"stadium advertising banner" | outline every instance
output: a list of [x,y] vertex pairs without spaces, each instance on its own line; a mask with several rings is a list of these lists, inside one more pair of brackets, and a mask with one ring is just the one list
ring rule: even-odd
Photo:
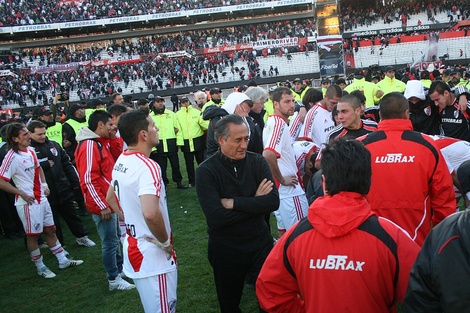
[[439,24],[429,24],[417,26],[398,27],[385,29],[375,30],[370,30],[359,32],[347,32],[343,33],[343,38],[363,37],[367,37],[388,34],[403,33],[410,32],[414,32],[419,31],[419,32],[428,30],[431,31],[436,30],[438,31],[442,29],[446,29],[452,25],[449,23],[441,23]]
[[253,48],[253,49],[258,50],[260,50],[266,48],[277,48],[295,46],[299,45],[299,41],[298,37],[293,37],[291,38],[271,39],[252,42]]
[[207,8],[192,10],[177,11],[142,15],[100,19],[92,20],[74,21],[50,24],[37,24],[20,26],[0,27],[0,33],[8,33],[12,34],[26,32],[49,30],[56,30],[87,27],[102,26],[116,24],[140,22],[146,22],[156,20],[178,18],[220,13],[230,13],[238,11],[253,10],[264,10],[272,8],[302,4],[315,3],[315,0],[281,0],[277,1],[255,3]]
[[323,76],[339,75],[344,74],[344,70],[341,59],[328,59],[320,60],[320,74]]

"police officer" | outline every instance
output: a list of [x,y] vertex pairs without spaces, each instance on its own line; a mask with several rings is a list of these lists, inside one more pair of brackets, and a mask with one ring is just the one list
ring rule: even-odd
[[366,98],[366,107],[371,107],[375,105],[383,95],[383,93],[379,86],[373,83],[366,81],[365,76],[363,70],[356,70],[354,74],[354,78],[353,83],[347,86],[344,90],[350,93],[355,90],[359,90],[363,93]]
[[45,124],[47,128],[46,131],[46,135],[49,139],[54,141],[57,142],[62,148],[62,124],[59,122],[54,121],[54,117],[53,113],[48,106],[43,106],[45,107],[40,108],[37,115],[38,115],[38,120],[39,120]]
[[167,187],[169,182],[166,172],[167,166],[167,160],[170,160],[172,171],[172,179],[177,185],[177,189],[187,189],[188,187],[182,184],[182,176],[180,170],[178,154],[178,146],[183,146],[183,140],[181,132],[179,131],[178,122],[176,118],[175,113],[165,108],[165,101],[163,97],[156,96],[152,111],[150,115],[154,121],[159,130],[159,144],[155,147],[151,153],[150,158],[157,162],[161,168],[163,181]]

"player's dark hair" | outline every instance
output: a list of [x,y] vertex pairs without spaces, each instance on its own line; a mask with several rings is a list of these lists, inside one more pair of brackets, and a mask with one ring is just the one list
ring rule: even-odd
[[409,109],[409,105],[408,101],[401,93],[397,92],[393,92],[385,95],[380,101],[379,106],[379,110],[381,119],[403,119],[405,112]]
[[38,120],[33,120],[28,124],[27,129],[32,133],[34,133],[36,128],[46,128],[46,126],[42,121]]
[[356,96],[359,100],[362,103],[360,104],[365,104],[366,100],[366,98],[362,91],[360,90],[355,90],[351,92],[350,95]]
[[117,117],[128,111],[128,107],[124,105],[120,104],[112,104],[107,110],[108,113]]
[[95,110],[89,117],[88,122],[88,126],[91,131],[96,131],[98,127],[99,122],[106,124],[112,117],[109,113],[103,110]]
[[305,93],[303,99],[302,97],[302,102],[304,105],[307,111],[309,110],[311,106],[320,101],[323,99],[323,93],[319,90],[315,88],[309,88]]
[[330,141],[322,151],[322,173],[325,178],[325,182],[328,195],[333,195],[343,191],[354,192],[365,195],[369,192],[371,183],[371,155],[361,142],[355,140],[340,138]]
[[344,102],[351,106],[354,110],[361,107],[361,103],[358,97],[357,96],[348,94],[342,97],[339,102],[342,103]]
[[342,97],[342,91],[341,87],[335,84],[333,84],[329,86],[326,91],[325,96],[329,98],[327,99],[331,99],[330,100],[336,97]]
[[149,124],[147,118],[149,114],[149,107],[141,107],[141,108],[127,112],[122,115],[119,120],[118,125],[119,132],[121,137],[128,146],[132,146],[138,144],[138,136],[139,132],[143,130],[147,131]]
[[230,124],[238,125],[242,125],[245,124],[248,128],[248,125],[242,117],[238,115],[232,114],[225,116],[216,123],[214,130],[214,137],[217,142],[219,137],[220,137],[224,139],[227,139],[229,135],[229,128]]
[[439,92],[437,93],[441,95],[446,91],[451,92],[450,86],[446,83],[440,80],[436,80],[432,82],[428,92],[429,95],[435,92]]
[[272,101],[280,102],[281,99],[284,94],[290,95],[292,94],[292,90],[286,87],[279,87],[275,89],[272,96]]
[[11,122],[13,123],[9,123],[6,130],[6,134],[7,148],[10,149],[15,150],[13,151],[18,152],[19,148],[18,147],[18,143],[13,140],[14,137],[19,137],[20,131],[25,129],[25,128],[24,124],[17,122]]

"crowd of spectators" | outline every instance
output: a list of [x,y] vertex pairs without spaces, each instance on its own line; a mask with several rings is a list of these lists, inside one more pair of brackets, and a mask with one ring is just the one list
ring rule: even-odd
[[0,10],[3,13],[0,18],[0,26],[13,26],[52,23],[58,23],[68,21],[93,20],[103,18],[130,16],[189,10],[243,4],[262,2],[267,1],[253,0],[194,0],[155,1],[145,0],[140,1],[130,0],[110,0],[102,1],[94,0],[72,1],[53,1],[49,0],[39,1],[29,1],[13,0],[9,1],[0,2]]
[[[145,87],[139,87],[136,93],[146,91],[213,83],[219,82],[219,76],[232,75],[234,80],[243,80],[262,76],[273,75],[274,70],[260,69],[256,57],[262,55],[279,55],[288,57],[290,53],[302,51],[300,47],[293,47],[286,49],[271,48],[264,51],[237,51],[207,55],[197,55],[196,50],[217,46],[230,45],[268,39],[313,36],[315,32],[315,23],[309,19],[298,19],[237,26],[226,29],[214,29],[180,33],[142,37],[136,40],[130,39],[97,43],[71,51],[70,47],[60,46],[43,49],[26,49],[12,53],[0,69],[9,69],[17,75],[0,77],[0,97],[2,102],[7,104],[16,103],[23,105],[27,102],[35,106],[46,100],[46,90],[53,96],[61,82],[66,82],[69,93],[76,92],[80,99],[86,99],[110,95],[128,87],[131,82],[141,79],[145,81]],[[30,74],[26,68],[32,64],[48,67],[75,62],[100,61],[103,53],[109,58],[118,56],[123,59],[130,59],[134,56],[139,56],[142,62],[131,64],[95,66],[77,65],[77,68],[64,71],[44,71]],[[185,55],[171,57],[162,53],[184,51]],[[239,60],[246,62],[246,67],[238,67],[234,64]],[[315,51],[315,44],[309,43],[304,49]]]
[[[428,21],[436,23],[453,22],[463,19],[468,19],[470,16],[470,4],[466,1],[460,0],[458,1],[419,1],[415,2],[407,1],[403,1],[393,2],[379,8],[365,7],[353,1],[345,1],[342,5],[342,11],[341,18],[343,31],[352,31],[359,26],[371,26],[372,24],[382,22],[384,25],[389,24],[393,21],[401,21],[405,27],[412,16],[422,13],[426,13]],[[434,18],[439,13],[447,13],[449,20],[445,21],[439,21]]]

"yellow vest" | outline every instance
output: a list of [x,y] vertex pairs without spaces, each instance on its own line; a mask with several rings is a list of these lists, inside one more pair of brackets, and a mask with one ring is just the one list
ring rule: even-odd
[[385,95],[392,92],[399,92],[403,93],[406,87],[406,84],[399,80],[395,78],[392,79],[386,76],[385,76],[383,80],[377,83],[377,84],[383,92],[384,94]]
[[68,119],[65,123],[69,124],[73,129],[75,133],[75,135],[77,135],[80,129],[86,126],[88,126],[88,123],[86,122],[79,122],[73,119]]
[[364,95],[366,98],[366,107],[370,107],[375,105],[378,101],[378,100],[375,95],[380,88],[379,86],[373,83],[366,81],[365,78],[359,79],[354,78],[353,83],[347,86],[344,90],[350,93],[356,90],[360,90]]
[[203,120],[202,116],[201,111],[195,109],[191,106],[186,107],[181,107],[179,111],[175,113],[179,125],[178,129],[182,134],[184,140],[189,140],[190,151],[194,151],[194,144],[193,139],[202,136],[207,129],[210,121]]
[[46,129],[46,135],[50,141],[51,140],[52,140],[56,142],[62,147],[62,139],[63,141],[62,132],[62,125],[60,122],[56,122],[54,126],[51,126]]
[[[168,152],[168,144],[166,139],[172,139],[177,138],[177,146],[181,146],[184,144],[183,141],[182,132],[178,130],[178,133],[175,133],[175,128],[179,130],[178,123],[175,113],[167,109],[166,108],[163,114],[156,114],[153,112],[149,113],[151,117],[154,121],[159,130],[158,132],[159,138],[163,145],[164,152]],[[153,147],[152,151],[156,151],[156,147]]]
[[215,103],[211,100],[209,101],[202,107],[201,112],[204,112],[205,109],[210,106],[215,105],[219,107],[220,107],[224,104],[225,100],[225,99],[222,98],[220,103],[218,104]]

